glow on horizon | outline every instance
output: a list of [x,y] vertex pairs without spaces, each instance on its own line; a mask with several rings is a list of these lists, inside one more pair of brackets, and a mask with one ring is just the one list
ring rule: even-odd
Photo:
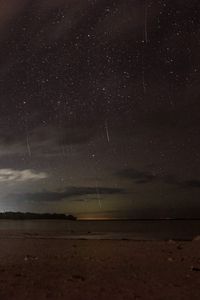
[[79,217],[76,219],[81,221],[82,220],[87,220],[85,221],[89,220],[88,221],[92,220],[96,221],[94,220],[126,220],[126,218],[122,218],[108,217]]

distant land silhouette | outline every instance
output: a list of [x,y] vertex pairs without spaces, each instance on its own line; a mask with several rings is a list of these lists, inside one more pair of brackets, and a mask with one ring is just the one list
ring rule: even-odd
[[1,219],[20,220],[28,220],[39,219],[43,219],[68,220],[76,220],[77,218],[72,215],[59,214],[53,213],[35,213],[25,212],[27,213],[19,212],[4,212],[0,213],[0,221]]

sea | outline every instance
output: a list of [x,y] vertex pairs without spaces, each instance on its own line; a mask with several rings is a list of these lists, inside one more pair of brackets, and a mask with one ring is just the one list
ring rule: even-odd
[[108,239],[131,240],[191,240],[200,235],[200,220],[79,220],[75,221],[63,220],[0,220],[0,238],[29,238],[74,239]]

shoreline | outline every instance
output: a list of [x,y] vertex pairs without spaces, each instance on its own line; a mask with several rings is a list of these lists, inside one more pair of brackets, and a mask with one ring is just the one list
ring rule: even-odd
[[5,236],[1,236],[1,233],[0,235],[0,240],[6,239],[16,239],[20,240],[21,239],[25,239],[30,240],[28,239],[55,240],[72,240],[70,241],[77,240],[83,240],[87,241],[91,240],[104,241],[121,241],[150,242],[166,242],[170,243],[177,242],[191,242],[195,241],[195,238],[191,239],[183,239],[179,238],[175,239],[165,239],[151,238],[153,239],[148,238],[144,239],[144,238],[139,239],[134,237],[126,237],[128,236],[120,237],[122,236],[116,237],[110,237],[102,235],[67,235],[63,236],[57,235],[48,236],[48,235],[27,234],[15,235]]
[[155,236],[157,235],[151,236],[146,236],[146,238],[143,234],[133,233],[128,233],[122,232],[118,233],[114,232],[70,232],[60,231],[62,232],[54,231],[39,231],[31,230],[33,231],[14,230],[16,231],[10,230],[0,230],[0,240],[3,239],[45,239],[54,240],[58,239],[65,240],[95,240],[104,241],[109,240],[118,241],[130,241],[147,242],[145,241],[154,242],[176,242],[180,241],[191,242],[195,240],[199,240],[200,236],[185,237],[183,238],[179,237],[175,237],[168,235],[167,237]]

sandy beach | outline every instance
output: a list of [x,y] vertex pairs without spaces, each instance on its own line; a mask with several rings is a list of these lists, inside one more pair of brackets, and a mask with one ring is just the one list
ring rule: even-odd
[[200,241],[186,242],[177,242],[146,241],[146,242],[123,240],[79,240],[23,238],[19,239],[9,238],[0,238],[0,298],[4,300],[43,299],[143,299],[147,300],[155,299],[199,299],[200,295]]

